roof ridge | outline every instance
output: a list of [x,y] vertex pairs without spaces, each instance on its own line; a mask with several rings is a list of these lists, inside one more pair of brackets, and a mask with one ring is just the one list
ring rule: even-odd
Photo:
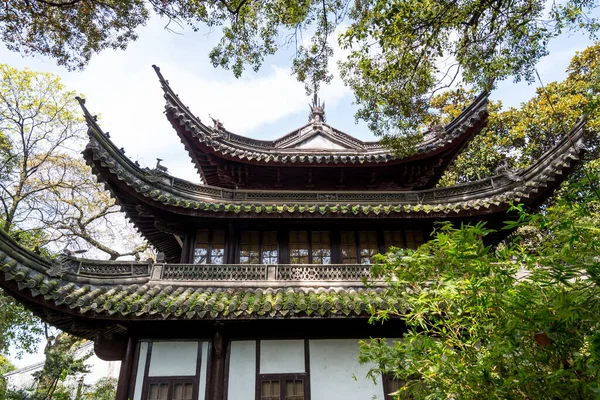
[[[165,94],[167,115],[173,125],[182,124],[199,140],[205,142],[218,152],[222,152],[221,147],[231,147],[230,153],[242,152],[238,156],[250,159],[248,152],[271,153],[279,151],[299,136],[307,132],[307,128],[311,127],[315,130],[327,131],[323,127],[329,128],[331,132],[323,132],[330,137],[341,136],[344,140],[354,143],[354,151],[359,150],[355,147],[360,146],[365,154],[376,153],[387,154],[381,161],[395,160],[394,151],[386,148],[373,141],[363,141],[326,123],[319,121],[312,121],[284,135],[272,140],[260,140],[234,133],[224,128],[219,120],[214,120],[215,124],[212,128],[202,123],[181,100],[175,93],[156,65],[153,65]],[[444,135],[442,139],[433,129],[423,133],[423,141],[419,146],[418,152],[427,152],[444,145],[456,138],[452,136],[458,128],[458,135],[466,133],[464,129],[460,129],[463,124],[468,122],[473,112],[479,109],[487,107],[489,92],[483,91],[465,109],[444,128]],[[195,131],[193,125],[198,125]],[[344,153],[340,149],[339,154]]]

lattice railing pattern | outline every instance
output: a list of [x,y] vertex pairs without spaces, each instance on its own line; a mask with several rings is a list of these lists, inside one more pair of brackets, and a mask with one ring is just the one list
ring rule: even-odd
[[226,265],[201,265],[179,264],[165,264],[162,268],[161,279],[168,280],[213,281],[329,281],[360,281],[365,277],[370,278],[370,265],[250,265],[246,264]]
[[222,200],[265,202],[323,202],[327,203],[346,202],[370,202],[380,204],[417,203],[432,203],[452,200],[463,195],[476,194],[482,191],[511,184],[511,180],[503,175],[456,186],[431,189],[415,192],[370,191],[353,192],[347,191],[333,192],[283,191],[279,192],[254,190],[233,190],[194,184],[183,180],[173,178],[172,186],[177,189],[186,192],[209,197],[213,199]]
[[370,278],[370,265],[299,265],[277,265],[276,280],[287,281],[360,281],[365,277]]
[[206,265],[168,264],[163,266],[161,278],[167,280],[181,280],[220,281],[244,281],[248,280],[253,281],[267,279],[267,265]]
[[108,263],[96,262],[82,261],[78,273],[83,275],[102,276],[112,276],[116,275],[121,276],[136,276],[149,275],[149,264],[117,263]]

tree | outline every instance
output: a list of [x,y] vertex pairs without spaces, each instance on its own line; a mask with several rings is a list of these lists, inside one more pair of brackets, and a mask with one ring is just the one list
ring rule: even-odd
[[[83,250],[93,248],[108,255],[111,259],[131,255],[138,255],[148,247],[124,221],[123,216],[115,202],[92,177],[91,172],[79,156],[85,137],[85,126],[73,92],[66,90],[57,76],[25,70],[20,71],[0,64],[0,131],[6,144],[0,149],[0,174],[3,178],[0,182],[0,213],[1,229],[10,234],[15,228],[21,234],[43,230],[43,234],[34,236],[41,241],[34,244],[39,248],[53,242],[55,252],[59,246]],[[119,235],[130,235],[132,240],[123,242],[131,248],[120,248],[115,242],[117,231]]]
[[86,341],[63,332],[58,334],[55,338],[50,337],[45,350],[46,359],[42,370],[34,374],[38,384],[35,397],[36,400],[49,400],[53,399],[62,400],[70,400],[74,388],[66,384],[67,379],[76,380],[79,375],[84,375],[89,372],[89,368],[86,364],[86,360],[91,356],[91,351],[82,355],[78,354],[79,347]]
[[[600,115],[596,112],[600,95],[600,43],[596,43],[583,51],[575,54],[567,70],[567,78],[561,82],[553,82],[537,90],[536,96],[518,108],[503,109],[501,102],[491,102],[489,109],[490,113],[488,125],[468,146],[457,158],[439,183],[444,186],[481,179],[494,174],[496,169],[503,163],[510,168],[523,168],[529,165],[552,146],[559,138],[563,137],[582,115],[588,114],[588,129],[593,132],[600,130]],[[431,105],[435,112],[425,121],[426,125],[445,124],[458,115],[477,93],[460,88],[439,95],[433,98]],[[586,158],[591,159],[598,157],[598,136],[589,138],[590,151]]]
[[[40,171],[52,169],[54,162],[60,157],[59,152],[69,151],[77,140],[81,140],[84,128],[83,121],[74,100],[75,93],[66,91],[59,78],[50,74],[37,74],[27,70],[21,71],[0,64],[0,129],[7,143],[2,149],[0,169],[3,178],[0,184],[3,230],[9,233],[14,226],[22,225],[37,208],[24,206],[40,192],[47,189],[48,185],[41,184],[33,185],[32,180],[43,182],[38,176]],[[51,184],[61,184],[63,180],[60,164],[54,173],[58,179]]]
[[[568,399],[597,397],[600,392],[600,305],[597,300],[600,296],[600,197],[595,186],[600,176],[600,160],[596,157],[589,161],[562,186],[558,194],[537,214],[530,214],[516,204],[513,210],[519,214],[519,220],[507,224],[507,228],[516,232],[497,247],[485,246],[483,239],[492,232],[483,225],[454,227],[448,224],[439,226],[432,239],[415,251],[398,249],[381,257],[374,271],[386,280],[402,309],[372,309],[372,321],[383,321],[392,316],[402,317],[406,324],[406,333],[391,345],[383,340],[364,341],[361,345],[360,361],[375,363],[370,375],[391,374],[404,383],[396,394],[397,398],[439,398],[470,399],[489,398]],[[473,155],[479,146],[492,146],[481,151],[492,157],[456,160],[466,171],[476,171],[474,164],[483,162],[482,174],[489,174],[497,164],[494,147],[510,149],[510,140],[523,139],[508,156],[514,155],[513,165],[526,165],[561,133],[560,123],[571,120],[585,109],[595,109],[599,92],[589,85],[597,71],[599,56],[597,45],[575,56],[566,82],[548,85],[548,96],[543,92],[521,109],[498,113],[485,135],[494,135],[493,126],[511,137],[508,143],[484,141],[473,144]],[[453,98],[460,104],[464,91],[443,96],[444,111],[454,112]],[[591,114],[590,131],[597,132],[598,114]],[[462,179],[454,170],[447,179]],[[547,103],[548,99],[557,101],[553,108]],[[597,150],[597,144],[591,143],[591,151]]]
[[[0,63],[0,227],[22,245],[50,258],[60,249],[69,247],[74,250],[96,249],[112,259],[127,255],[138,255],[148,247],[127,223],[115,202],[92,177],[91,172],[79,156],[85,136],[85,127],[73,92],[67,91],[57,76],[25,70],[20,71]],[[17,349],[17,356],[23,351],[33,351],[43,330],[41,321],[4,293],[0,291],[0,351],[6,353],[12,345]],[[130,239],[117,244],[115,239],[122,237]]]
[[16,367],[4,356],[0,354],[0,396],[5,390],[6,392],[6,380],[3,375],[12,371],[16,370]]
[[83,395],[82,399],[99,400],[111,400],[115,399],[116,393],[117,383],[117,379],[113,378],[103,378],[97,381],[93,386],[92,389]]
[[[82,68],[94,54],[106,48],[123,48],[136,37],[135,28],[145,23],[153,12],[168,19],[167,28],[173,23],[187,24],[197,31],[201,25],[222,29],[221,41],[209,54],[213,65],[229,69],[239,77],[247,66],[257,71],[267,56],[290,44],[295,46],[296,52],[292,62],[292,69],[298,80],[305,83],[307,92],[317,90],[320,84],[330,80],[329,62],[333,52],[331,42],[337,38],[341,46],[351,52],[348,59],[341,63],[343,79],[354,91],[360,109],[356,116],[367,121],[372,131],[388,140],[398,134],[410,137],[409,143],[416,141],[414,131],[429,112],[429,99],[441,90],[450,86],[458,79],[478,90],[492,88],[495,81],[508,78],[533,81],[536,63],[546,54],[549,41],[564,31],[584,30],[595,37],[599,27],[598,20],[587,15],[596,7],[594,0],[569,0],[562,2],[549,2],[545,0],[490,1],[486,0],[453,1],[381,0],[317,0],[289,1],[207,0],[190,2],[175,0],[128,1],[124,0],[17,0],[0,10],[0,37],[11,50],[48,55],[70,68]],[[303,41],[303,33],[308,33],[311,40]]]

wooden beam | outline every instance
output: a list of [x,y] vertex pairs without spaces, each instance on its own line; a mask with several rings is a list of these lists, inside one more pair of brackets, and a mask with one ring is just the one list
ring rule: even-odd
[[132,379],[134,371],[132,371],[134,363],[134,357],[136,344],[136,340],[129,336],[127,343],[124,359],[122,360],[120,370],[116,395],[115,400],[129,400],[130,384],[135,383]]
[[128,349],[128,337],[123,334],[114,334],[107,337],[102,333],[99,333],[94,340],[94,352],[99,358],[105,361],[118,361],[123,360]]
[[225,386],[225,355],[227,346],[227,342],[224,336],[224,327],[222,323],[218,322],[215,325],[215,330],[212,343],[213,347],[210,372],[211,370],[211,375],[208,380],[210,383],[209,396],[209,400],[225,400],[225,394],[224,390]]

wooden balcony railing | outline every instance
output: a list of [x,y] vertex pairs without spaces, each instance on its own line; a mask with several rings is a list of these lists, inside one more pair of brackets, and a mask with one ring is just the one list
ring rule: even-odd
[[175,264],[164,264],[159,278],[165,280],[188,281],[358,281],[370,277],[370,265],[346,264],[318,264],[294,265],[286,264],[268,265],[246,264],[220,265]]
[[262,282],[266,285],[270,282],[278,282],[283,285],[296,282],[360,282],[364,279],[371,279],[370,271],[371,265],[357,264],[271,264],[267,265],[255,264],[235,264],[215,265],[193,264],[173,264],[142,262],[124,262],[112,261],[76,260],[70,259],[62,263],[61,273],[68,273],[85,278],[112,279],[131,278],[157,282],[164,281],[193,282],[205,284],[212,282],[228,283],[233,284],[237,282]]

